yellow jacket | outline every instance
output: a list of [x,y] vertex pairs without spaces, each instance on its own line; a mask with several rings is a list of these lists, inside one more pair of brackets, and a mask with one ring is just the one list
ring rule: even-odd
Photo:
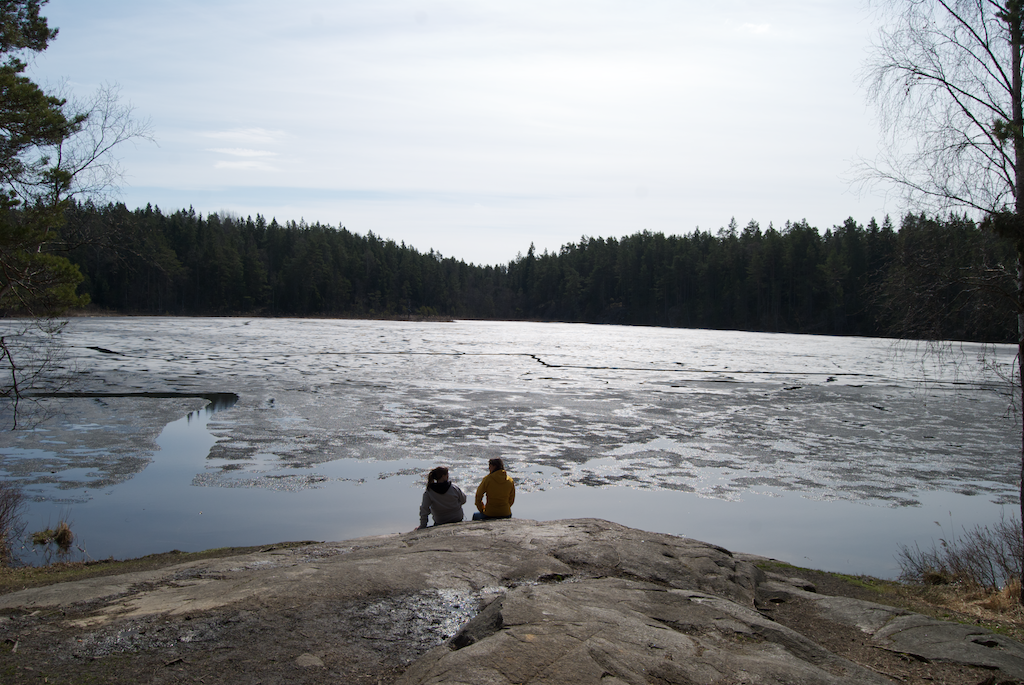
[[[478,510],[486,516],[493,517],[511,517],[511,507],[514,503],[515,495],[514,483],[504,470],[497,470],[484,477],[477,489],[475,500],[475,504]],[[486,494],[486,505],[483,503]]]

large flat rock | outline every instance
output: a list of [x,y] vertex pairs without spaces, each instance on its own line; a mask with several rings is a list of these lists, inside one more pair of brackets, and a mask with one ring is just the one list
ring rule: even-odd
[[399,682],[408,684],[447,683],[501,684],[512,683],[705,683],[718,682],[823,683],[884,683],[889,681],[826,651],[810,640],[765,618],[751,608],[716,596],[629,580],[606,578],[578,582],[517,588],[493,603],[450,642],[421,657]]
[[45,663],[95,669],[114,656],[132,654],[132,677],[221,677],[237,682],[306,682],[499,683],[883,683],[891,680],[823,648],[814,634],[801,634],[772,620],[760,605],[792,598],[808,601],[827,620],[857,629],[885,650],[977,666],[1009,678],[1024,676],[1024,650],[1017,643],[981,630],[933,621],[895,608],[811,593],[802,581],[766,575],[749,558],[703,542],[637,530],[593,518],[544,522],[516,519],[456,524],[403,534],[261,551],[236,557],[187,563],[152,571],[66,583],[0,595],[0,639]]

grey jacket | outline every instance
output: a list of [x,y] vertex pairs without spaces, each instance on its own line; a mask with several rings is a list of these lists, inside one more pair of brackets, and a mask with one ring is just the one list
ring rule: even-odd
[[424,492],[420,509],[420,528],[427,527],[428,514],[432,514],[435,525],[462,521],[464,517],[462,506],[467,500],[466,496],[459,487],[448,481],[433,483]]

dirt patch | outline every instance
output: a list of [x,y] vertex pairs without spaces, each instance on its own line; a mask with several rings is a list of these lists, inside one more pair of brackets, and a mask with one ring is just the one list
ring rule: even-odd
[[7,683],[132,683],[145,682],[322,683],[389,683],[396,679],[415,658],[453,636],[461,625],[480,610],[480,598],[470,593],[428,591],[349,602],[321,601],[314,598],[302,606],[273,606],[251,601],[227,610],[184,616],[122,621],[96,630],[67,628],[67,622],[87,613],[83,611],[19,613],[0,616],[0,681]]

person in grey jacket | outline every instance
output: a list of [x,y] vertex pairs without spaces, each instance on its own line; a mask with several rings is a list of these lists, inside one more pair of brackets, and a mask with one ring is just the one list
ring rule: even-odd
[[427,487],[424,493],[419,511],[420,517],[419,529],[427,528],[428,514],[433,516],[434,526],[462,521],[464,517],[462,506],[467,500],[466,496],[459,487],[449,481],[448,468],[439,466],[429,471]]

